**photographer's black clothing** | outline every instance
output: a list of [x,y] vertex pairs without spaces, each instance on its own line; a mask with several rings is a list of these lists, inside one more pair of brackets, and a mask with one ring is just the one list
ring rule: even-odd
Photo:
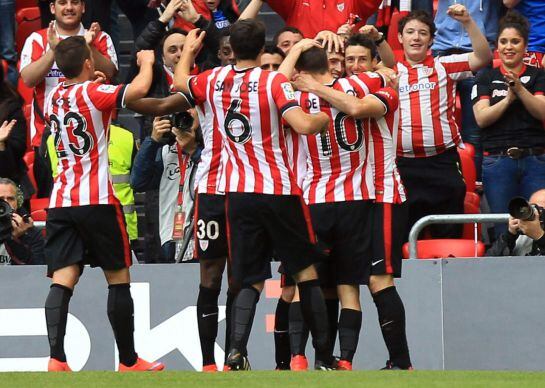
[[534,240],[527,236],[518,234],[514,235],[507,231],[507,232],[501,234],[499,238],[494,243],[487,251],[485,256],[536,256],[545,255],[545,235],[538,240]]
[[[493,154],[504,152],[511,147],[528,148],[545,147],[545,134],[542,122],[532,116],[517,97],[497,121],[481,130],[481,138],[484,151]],[[486,69],[478,74],[472,94],[472,99],[474,104],[483,99],[489,99],[491,107],[507,97],[508,87],[504,77],[505,71],[501,65],[499,68]],[[545,72],[534,67],[524,66],[519,77],[522,84],[529,92],[535,95],[545,95]]]
[[4,242],[4,247],[6,252],[2,253],[2,244],[0,244],[0,264],[6,264],[19,265],[24,264],[37,265],[41,265],[45,264],[44,251],[45,241],[41,231],[37,228],[33,227],[17,239],[10,239]]

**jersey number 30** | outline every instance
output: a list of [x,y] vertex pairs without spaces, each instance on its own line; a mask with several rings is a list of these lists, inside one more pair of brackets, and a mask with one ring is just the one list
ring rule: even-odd
[[68,147],[75,156],[81,157],[87,154],[93,146],[93,139],[91,135],[87,130],[87,123],[85,117],[78,113],[74,112],[68,112],[64,117],[62,124],[55,114],[50,115],[51,126],[51,130],[54,135],[55,148],[59,159],[68,157],[68,153],[64,146],[61,150],[62,133],[65,132],[68,138]]

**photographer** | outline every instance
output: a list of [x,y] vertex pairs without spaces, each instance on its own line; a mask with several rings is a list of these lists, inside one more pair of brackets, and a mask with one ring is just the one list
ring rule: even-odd
[[0,178],[0,264],[10,264],[14,265],[29,264],[44,264],[44,239],[39,229],[35,228],[31,218],[22,214],[19,210],[23,200],[23,196],[21,191],[13,181],[7,178]]
[[486,253],[486,256],[528,256],[545,255],[545,233],[542,221],[544,216],[542,213],[545,206],[545,189],[541,189],[533,193],[528,202],[533,205],[537,205],[537,210],[534,206],[534,216],[532,220],[523,220],[510,216],[508,224],[508,230],[500,235],[499,237]]
[[131,173],[131,186],[136,191],[142,191],[159,189],[159,231],[164,262],[175,262],[176,239],[182,239],[185,232],[193,232],[187,228],[191,221],[194,194],[193,179],[200,156],[202,145],[202,139],[199,135],[199,122],[195,112],[191,110],[187,112],[178,113],[171,116],[154,118],[151,136],[145,138],[135,159],[133,169]]

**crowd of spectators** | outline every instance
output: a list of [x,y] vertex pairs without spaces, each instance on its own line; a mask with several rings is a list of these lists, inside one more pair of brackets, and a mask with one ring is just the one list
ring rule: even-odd
[[[240,18],[256,18],[265,4],[279,15],[286,25],[277,31],[261,57],[261,69],[276,71],[292,47],[304,38],[316,38],[326,46],[331,74],[336,78],[357,73],[370,66],[388,81],[400,84],[400,132],[398,148],[398,167],[407,191],[411,225],[426,214],[463,213],[467,185],[459,171],[460,160],[457,149],[468,143],[475,147],[476,180],[483,182],[484,195],[492,213],[506,213],[509,198],[518,195],[527,197],[545,187],[545,72],[545,3],[537,0],[437,0],[348,0],[328,1],[304,0],[96,0],[36,0],[35,6],[40,8],[42,29],[29,35],[21,52],[15,50],[15,26],[16,0],[2,0],[0,4],[0,57],[5,63],[0,68],[0,129],[0,179],[0,187],[16,185],[21,200],[14,208],[31,210],[29,198],[48,198],[55,170],[54,139],[50,139],[43,111],[45,96],[63,77],[53,60],[53,49],[66,36],[82,35],[91,47],[98,78],[108,83],[130,82],[137,72],[136,51],[150,49],[157,51],[152,87],[145,102],[129,107],[135,127],[129,127],[140,150],[130,158],[127,174],[133,190],[146,193],[146,225],[140,225],[140,237],[146,235],[145,254],[149,261],[169,262],[190,260],[191,240],[185,235],[190,234],[193,201],[192,180],[203,146],[196,114],[175,115],[189,107],[187,97],[176,92],[173,83],[174,70],[181,56],[188,31],[196,27],[206,32],[203,48],[197,57],[192,72],[196,74],[210,68],[232,64],[234,59],[229,40],[229,26]],[[135,44],[123,74],[119,69],[120,11],[126,15],[131,25]],[[373,56],[366,57],[366,50],[345,52],[344,43],[349,39],[368,39],[382,61],[372,64]],[[33,89],[27,120],[24,113],[25,104],[15,89],[20,82]],[[441,226],[429,231],[434,237],[461,237],[461,228]],[[411,11],[413,16],[398,25],[389,24],[394,12],[404,15]],[[514,230],[510,224],[495,227],[499,241]],[[23,156],[30,150],[35,156],[31,171]],[[387,40],[388,28],[400,31],[399,35]],[[455,116],[456,92],[459,97],[460,119]],[[33,259],[19,262],[40,263],[40,254],[32,254]]]

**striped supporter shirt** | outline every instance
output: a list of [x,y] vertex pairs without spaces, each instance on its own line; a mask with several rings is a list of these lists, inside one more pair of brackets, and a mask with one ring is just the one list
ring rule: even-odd
[[[55,87],[64,80],[64,76],[55,63],[54,63],[42,82],[35,86],[35,91],[34,100],[31,106],[30,126],[30,142],[33,147],[39,147],[41,143],[41,139],[45,126],[42,116],[45,112],[45,98],[51,91]],[[30,64],[38,60],[49,50],[49,46],[47,38],[47,29],[43,29],[31,34],[26,40],[21,53],[20,70],[21,71]],[[108,34],[104,32],[100,32],[93,43],[97,50],[108,59],[117,67],[117,57],[112,40]],[[86,30],[82,24],[77,35],[82,36],[85,34]],[[59,35],[60,40],[68,37],[63,35]],[[37,111],[36,106],[38,107],[41,112]]]
[[405,157],[424,157],[436,155],[463,142],[454,115],[455,108],[456,82],[472,76],[469,63],[469,53],[434,58],[429,56],[421,63],[411,66],[405,59],[396,64],[399,82],[400,118],[400,127],[397,156]]

